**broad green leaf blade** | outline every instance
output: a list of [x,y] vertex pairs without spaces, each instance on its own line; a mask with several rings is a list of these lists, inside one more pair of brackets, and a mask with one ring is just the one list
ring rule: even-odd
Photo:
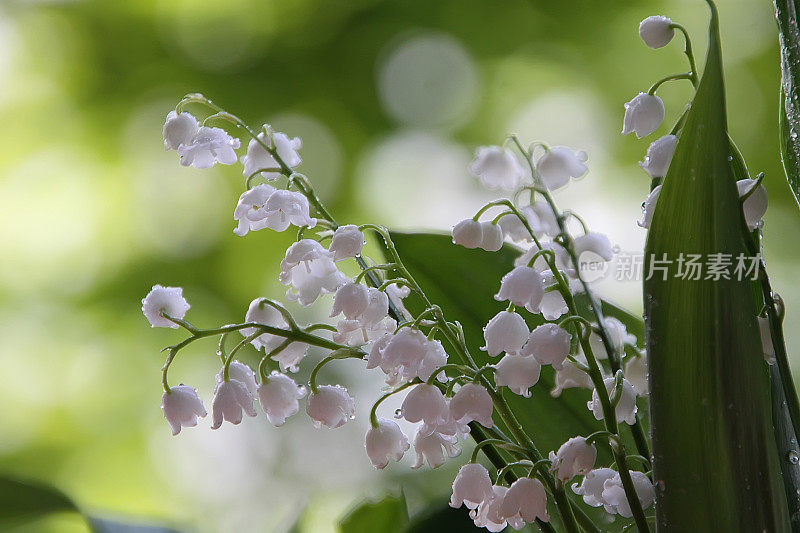
[[115,519],[92,517],[87,518],[93,533],[179,533],[178,530],[161,526],[138,523],[121,522]]
[[451,507],[445,502],[441,502],[432,505],[418,515],[412,518],[411,522],[402,531],[405,533],[432,533],[455,532],[469,533],[470,532],[485,532],[486,530],[475,526],[467,513],[462,509],[455,509]]
[[24,481],[0,476],[0,527],[12,524],[19,524],[39,519],[52,513],[65,512],[79,512],[78,508],[70,498],[58,490],[47,485],[29,481]]
[[[677,263],[682,254],[700,254],[704,263],[713,254],[748,255],[741,229],[741,211],[731,163],[725,109],[725,99],[717,15],[713,7],[706,67],[679,138],[678,145],[663,186],[646,245],[645,273],[655,266],[669,266],[665,277],[659,272],[645,282],[645,315],[650,369],[650,396],[658,531],[789,531],[788,514],[776,457],[769,403],[769,386],[755,318],[756,303],[748,280],[683,279],[678,276]],[[670,264],[656,263],[665,258]]]
[[800,204],[800,26],[798,22],[797,6],[794,0],[774,0],[781,47],[781,66],[782,74],[780,123],[782,160],[787,179],[796,199]]
[[337,529],[339,533],[371,533],[375,532],[398,533],[404,531],[409,521],[407,505],[403,493],[398,496],[388,496],[378,501],[367,501],[362,503],[348,513],[340,522]]

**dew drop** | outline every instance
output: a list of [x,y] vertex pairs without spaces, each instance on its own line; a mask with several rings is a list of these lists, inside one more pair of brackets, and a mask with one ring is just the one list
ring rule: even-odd
[[394,417],[398,419],[402,418],[402,409],[399,408],[395,410]]
[[788,460],[790,464],[797,465],[800,461],[800,456],[794,451],[790,451],[788,455]]

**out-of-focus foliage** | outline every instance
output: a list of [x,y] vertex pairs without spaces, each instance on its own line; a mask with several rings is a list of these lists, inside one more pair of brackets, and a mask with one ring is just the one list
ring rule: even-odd
[[[648,143],[620,137],[622,103],[665,74],[685,70],[679,42],[654,52],[639,42],[635,27],[644,16],[660,12],[686,24],[702,54],[706,12],[701,1],[679,0],[640,4],[620,1],[356,1],[166,0],[28,2],[12,0],[0,3],[0,118],[5,129],[0,147],[0,360],[3,370],[0,470],[53,483],[85,508],[155,519],[204,531],[287,530],[296,522],[302,531],[329,531],[354,501],[404,482],[411,511],[447,493],[457,461],[437,473],[410,472],[405,463],[375,474],[360,452],[370,394],[360,393],[357,422],[332,432],[314,431],[302,414],[278,431],[261,418],[211,433],[207,424],[172,439],[159,411],[161,348],[181,337],[174,331],[150,331],[137,307],[153,283],[185,286],[192,321],[204,327],[239,320],[254,296],[281,296],[276,264],[291,237],[262,231],[243,239],[233,236],[231,213],[242,184],[239,168],[220,168],[208,171],[180,168],[174,153],[164,153],[159,133],[165,114],[184,93],[200,91],[256,125],[263,120],[304,139],[303,167],[340,220],[446,228],[491,197],[464,172],[474,145],[500,142],[507,132],[589,150],[590,175],[559,196],[559,203],[578,210],[594,228],[610,233],[623,250],[641,250],[644,234],[635,224],[650,181],[638,167]],[[766,218],[765,251],[774,285],[786,300],[789,355],[798,351],[800,291],[793,282],[797,250],[772,242],[770,234],[796,234],[800,227],[780,166],[775,118],[779,76],[776,32],[770,2],[720,1],[729,94],[730,128],[754,173],[764,170],[772,204]],[[217,369],[213,344],[196,343],[173,366],[173,379],[195,385],[208,402]],[[357,364],[345,363],[325,370],[327,379],[378,394],[379,378],[364,379]],[[638,282],[604,285],[601,292],[636,309],[640,305]],[[674,84],[663,88],[669,121],[678,117],[690,92],[688,85]],[[61,517],[39,525],[47,530],[83,531],[82,521]]]

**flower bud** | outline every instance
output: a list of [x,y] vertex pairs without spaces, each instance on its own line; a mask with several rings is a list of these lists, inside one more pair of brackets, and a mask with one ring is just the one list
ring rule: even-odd
[[674,36],[675,29],[672,26],[672,21],[668,17],[657,15],[659,16],[650,16],[641,21],[639,28],[639,35],[648,47],[655,49],[660,48],[668,44]]
[[613,247],[608,237],[603,234],[595,232],[589,232],[589,233],[579,236],[574,239],[574,247],[575,253],[579,260],[584,252],[590,252],[601,257],[606,261],[610,261],[613,257]]
[[512,353],[518,353],[526,341],[530,332],[522,316],[514,312],[505,311],[501,311],[491,319],[483,330],[486,343],[481,349],[487,351],[490,356],[494,357],[498,356],[501,352]]
[[197,119],[191,114],[187,112],[182,112],[179,114],[174,110],[168,113],[162,132],[163,133],[165,149],[170,150],[176,150],[182,145],[190,145],[199,128]]
[[159,285],[155,285],[142,301],[142,311],[152,327],[161,327],[178,328],[179,326],[162,315],[162,312],[176,319],[183,319],[190,306],[183,296],[181,287],[166,287]]
[[360,254],[365,242],[364,234],[354,225],[345,225],[340,227],[335,230],[328,250],[335,253],[333,259],[336,262],[355,257]]
[[[251,396],[256,394],[257,386],[253,370],[247,365],[238,361],[232,361],[229,367],[229,378],[240,382],[245,385],[248,392]],[[224,381],[224,369],[221,369],[216,378],[217,385]]]
[[649,135],[656,131],[663,121],[665,114],[665,110],[663,102],[658,96],[640,92],[637,96],[625,104],[625,109],[624,122],[622,134],[627,135],[635,132],[638,139]]
[[661,191],[662,185],[657,185],[651,192],[646,199],[643,205],[643,216],[642,220],[638,222],[638,226],[649,229],[659,195]]
[[438,387],[424,383],[416,386],[411,390],[404,400],[401,406],[401,411],[403,418],[410,422],[424,422],[428,427],[433,428],[447,421],[449,413],[448,405],[444,396]]
[[639,163],[641,167],[646,171],[651,178],[665,177],[666,175],[677,145],[678,140],[677,136],[669,134],[661,137],[652,143],[648,148],[644,161]]
[[479,247],[483,241],[483,227],[481,223],[470,218],[460,222],[453,228],[452,233],[453,243],[469,249],[473,249]]

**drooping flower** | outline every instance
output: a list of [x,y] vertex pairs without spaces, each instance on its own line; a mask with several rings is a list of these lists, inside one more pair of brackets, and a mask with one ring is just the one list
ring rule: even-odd
[[639,28],[639,35],[646,45],[653,49],[661,48],[669,43],[674,36],[675,31],[670,18],[658,15],[659,16],[650,16],[641,21]]
[[495,357],[503,352],[514,354],[519,352],[529,336],[530,332],[522,316],[514,312],[505,311],[501,311],[490,320],[483,330],[486,345],[480,349],[487,351],[488,355]]
[[663,102],[658,96],[640,92],[637,96],[625,104],[625,109],[624,122],[622,134],[627,135],[631,133],[635,133],[638,139],[649,135],[656,131],[663,121],[665,114],[665,110]]
[[177,149],[182,166],[193,166],[199,169],[211,168],[217,162],[227,165],[237,163],[237,156],[235,150],[240,147],[240,140],[232,137],[224,129],[201,126],[196,132],[190,143],[179,145]]
[[[516,214],[512,213],[503,216],[499,219],[497,224],[502,231],[504,236],[514,242],[531,242],[533,238],[530,231]],[[522,215],[535,236],[540,237],[545,234],[545,227],[533,207],[529,205],[519,209],[520,214]]]
[[[602,494],[602,498],[606,511],[610,513],[615,513],[625,518],[632,518],[632,512],[628,499],[619,474],[618,473],[613,477],[608,479],[604,482]],[[642,509],[647,509],[654,503],[656,494],[653,484],[645,473],[637,471],[630,471],[630,475],[632,479],[635,491],[641,505]]]
[[367,455],[375,468],[382,469],[388,465],[389,460],[399,461],[403,456],[410,446],[407,438],[395,421],[380,418],[376,427],[370,427],[365,436],[365,446]]
[[[548,250],[553,253],[546,255],[554,257],[554,264],[558,270],[570,276],[575,276],[575,272],[571,264],[571,259],[566,249],[560,244],[553,241],[541,243],[541,250]],[[540,251],[536,246],[532,246],[514,261],[514,266],[527,266],[535,254]],[[534,261],[532,268],[543,274],[549,271],[552,273],[549,262],[551,258],[546,258],[545,254],[540,254]]]
[[570,352],[570,345],[571,335],[565,330],[556,324],[551,323],[547,323],[539,326],[532,331],[528,339],[521,352],[521,354],[526,356],[531,355],[543,365],[548,364],[552,365],[554,369],[558,370],[562,368],[566,359]]
[[274,361],[278,362],[281,372],[291,372],[293,373],[298,371],[298,366],[307,353],[309,345],[305,343],[295,341],[291,343],[279,352],[270,356]]
[[[555,371],[554,389],[551,392],[551,396],[556,397],[560,396],[563,390],[570,388],[580,388],[593,389],[593,384],[590,376],[585,372],[569,361],[565,361],[561,369]],[[585,356],[580,352],[576,357],[576,359],[586,365]]]
[[[248,178],[260,169],[273,168],[280,168],[278,161],[263,147],[261,143],[269,145],[269,137],[263,132],[258,135],[258,141],[253,139],[249,142],[246,155],[242,156],[241,161],[243,165],[243,175]],[[275,132],[272,136],[273,145],[278,155],[291,170],[303,162],[297,151],[302,147],[302,140],[298,137],[291,139],[283,133]],[[282,174],[278,171],[261,171],[261,177],[270,180],[277,179]]]
[[613,247],[608,237],[603,234],[595,232],[591,232],[579,236],[574,239],[574,247],[575,253],[580,261],[583,253],[590,252],[606,261],[610,261],[613,257]]
[[463,505],[470,509],[475,509],[483,502],[493,497],[492,482],[487,469],[483,466],[477,463],[468,463],[461,467],[452,485],[452,495],[450,501],[450,506],[457,509]]
[[587,172],[588,168],[585,164],[587,157],[586,153],[582,151],[575,152],[567,147],[558,146],[547,149],[545,153],[538,158],[535,165],[536,170],[546,188],[550,190],[555,190],[564,186],[569,182],[570,178],[578,178]]
[[495,299],[499,301],[507,300],[519,306],[523,306],[531,312],[538,312],[541,301],[544,294],[544,288],[543,279],[541,275],[536,269],[525,266],[517,266],[501,279],[501,287]]
[[[604,317],[603,324],[612,345],[617,354],[621,354],[624,350],[625,345],[635,346],[637,341],[636,336],[628,332],[624,323],[614,317]],[[602,340],[599,334],[593,331],[590,337],[590,342],[592,350],[598,359],[606,359],[608,356],[605,345]]]
[[[449,409],[448,404],[443,394],[438,387],[424,383],[414,386],[402,403],[400,411],[404,419],[410,422],[423,422],[430,428],[435,428],[439,425],[447,421],[449,414]],[[386,350],[384,350],[383,357],[386,358]]]
[[560,231],[558,221],[550,205],[545,201],[537,201],[531,205],[531,209],[538,219],[538,224],[537,235],[540,233],[550,237],[554,237],[558,235]]
[[478,148],[474,159],[469,167],[469,172],[480,180],[481,184],[489,190],[501,189],[509,191],[515,190],[525,175],[525,171],[518,159],[511,150],[498,146],[484,146]]
[[549,457],[551,464],[551,471],[555,471],[558,478],[565,483],[577,475],[583,475],[590,471],[593,467],[596,461],[597,451],[593,444],[588,444],[584,437],[579,436],[571,438],[560,447],[556,453],[550,452]]
[[388,316],[389,306],[389,296],[385,292],[373,287],[368,287],[368,303],[364,310],[357,316],[358,320],[367,327],[374,327],[382,321]]
[[305,195],[299,192],[278,189],[271,194],[264,205],[263,212],[266,227],[268,227],[278,232],[285,231],[291,225],[312,228],[316,226],[316,218],[311,217],[309,213],[309,202]]
[[323,426],[333,429],[340,427],[350,419],[354,418],[355,410],[354,401],[345,388],[338,385],[324,385],[319,387],[317,392],[312,392],[307,401],[306,411],[312,421],[315,428],[320,428]]
[[398,311],[400,316],[408,316],[409,314],[402,300],[410,295],[410,289],[407,285],[394,283],[386,286],[385,292],[392,304]]
[[428,432],[423,427],[417,430],[414,439],[414,445],[416,456],[415,462],[412,466],[413,470],[419,468],[427,461],[430,468],[437,468],[445,463],[445,455],[450,458],[458,456],[462,451],[456,445],[457,438],[454,436],[448,436],[436,431]]
[[467,383],[460,388],[450,401],[449,409],[452,417],[455,421],[461,424],[466,424],[475,421],[487,428],[493,427],[492,417],[494,405],[491,397],[484,386],[474,383]]
[[637,395],[644,396],[648,394],[648,386],[647,377],[648,373],[647,356],[644,354],[627,359],[624,370],[624,375],[631,383]]
[[497,386],[506,386],[514,393],[527,398],[531,396],[529,389],[537,383],[540,377],[541,365],[534,357],[514,354],[508,354],[503,357],[496,366],[495,375],[495,382]]
[[381,368],[386,374],[399,373],[405,378],[415,375],[425,357],[428,343],[426,336],[419,330],[415,328],[403,328],[392,337],[381,354]]
[[650,192],[643,205],[643,216],[642,220],[638,222],[639,227],[649,228],[651,224],[657,201],[661,191],[662,185],[658,185]]
[[[240,382],[245,385],[248,392],[251,396],[255,396],[257,389],[257,384],[255,379],[255,375],[252,369],[247,365],[238,361],[232,361],[229,367],[229,378]],[[221,369],[216,378],[217,385],[224,381],[224,369]]]
[[452,240],[454,244],[462,246],[469,249],[474,249],[479,247],[483,241],[483,227],[480,222],[469,218],[462,221],[455,225],[452,231]]
[[335,230],[329,247],[329,251],[334,252],[333,260],[336,262],[351,258],[358,256],[361,252],[365,243],[365,238],[363,233],[354,225],[345,225],[339,227]]
[[[268,303],[265,298],[258,297],[251,301],[245,316],[245,323],[256,323],[283,329],[287,328],[288,325],[281,313],[274,307]],[[281,336],[265,333],[251,340],[251,344],[258,350],[264,349],[270,351],[275,348],[283,342],[285,338]],[[244,328],[239,331],[245,337],[249,337],[257,332],[257,328]]]
[[548,523],[550,519],[546,509],[547,497],[544,486],[538,479],[527,477],[521,477],[510,486],[502,501],[500,508],[500,516],[513,525],[520,522],[533,523],[537,518]]
[[[423,381],[427,381],[435,371],[447,363],[447,353],[439,340],[433,340],[427,342],[424,356],[416,372],[416,376]],[[437,379],[441,382],[445,381],[444,373],[440,373]]]
[[[507,521],[501,514],[501,507],[505,497],[509,489],[503,486],[494,485],[492,488],[492,496],[484,500],[479,506],[477,510],[470,513],[476,527],[484,528],[493,533],[498,533],[507,527]],[[517,523],[520,527],[525,524]]]
[[284,285],[291,286],[286,295],[290,301],[297,301],[301,306],[308,307],[323,293],[334,293],[346,280],[346,276],[338,270],[332,259],[333,253],[323,248],[319,242],[311,239],[303,239],[290,246],[287,250],[285,258],[281,261],[281,273],[279,279]]
[[[559,290],[551,290],[545,292],[540,305],[540,311],[545,320],[556,320],[569,311],[569,308],[564,297]],[[570,293],[575,294],[584,290],[580,281],[574,278],[567,278]],[[543,278],[545,287],[552,287],[555,283],[555,277],[552,271],[546,270],[541,273]]]
[[191,143],[197,133],[199,128],[197,119],[191,113],[185,112],[178,114],[175,110],[171,110],[167,116],[162,131],[166,150],[176,150],[182,145],[187,145]]
[[238,222],[238,226],[233,230],[236,235],[240,236],[244,236],[250,231],[255,231],[263,229],[269,226],[269,221],[266,216],[265,205],[267,201],[276,190],[275,188],[267,184],[260,184],[241,194],[234,212],[234,220]]
[[494,252],[500,250],[503,244],[503,232],[499,226],[488,221],[481,223],[482,237],[479,247],[488,252]]
[[355,347],[365,345],[390,333],[396,329],[397,324],[395,320],[387,317],[382,321],[375,324],[367,324],[359,320],[342,320],[337,323],[337,330],[333,335],[333,340],[337,343]]
[[678,137],[670,134],[661,137],[652,143],[648,148],[644,161],[639,163],[641,167],[646,171],[651,178],[662,178],[666,176],[670,164],[678,142]]
[[336,291],[330,317],[334,317],[340,314],[344,314],[345,318],[349,320],[354,320],[365,310],[369,302],[369,292],[366,286],[360,283],[356,283],[351,281],[340,286]]
[[172,430],[173,435],[178,435],[181,431],[182,427],[196,427],[198,417],[205,417],[207,413],[202,401],[200,399],[196,390],[192,387],[183,384],[171,387],[169,392],[164,392],[162,397],[161,408]]
[[181,287],[166,287],[159,285],[155,285],[142,301],[142,311],[152,327],[161,327],[178,328],[179,326],[161,314],[164,313],[176,319],[183,319],[190,306],[183,296]]
[[239,381],[231,379],[217,384],[215,390],[212,406],[212,412],[213,422],[211,428],[218,429],[222,424],[224,420],[236,425],[242,421],[244,411],[248,416],[255,417],[257,414],[253,406],[254,397],[248,390],[246,385]]
[[[744,200],[742,209],[749,230],[753,231],[761,226],[761,220],[763,216],[767,211],[768,201],[766,188],[760,183],[755,190]],[[756,180],[747,179],[737,181],[738,192],[740,197],[748,193],[756,185]]]
[[[623,378],[621,395],[615,409],[615,415],[618,422],[624,422],[628,424],[633,424],[636,420],[637,407],[636,402],[636,393],[632,385],[627,379]],[[592,395],[592,399],[587,404],[588,409],[592,411],[597,420],[603,420],[604,416],[598,392],[595,388]],[[603,382],[609,396],[614,391],[615,385],[615,380],[612,376],[603,380]]]
[[600,507],[606,503],[602,496],[605,481],[612,478],[617,475],[616,471],[610,468],[597,468],[586,473],[581,484],[575,483],[572,485],[572,489],[575,494],[582,496],[584,502],[591,507]]
[[[762,350],[766,361],[770,364],[775,364],[776,360],[776,355],[772,338],[770,324],[768,319],[763,317],[757,317],[758,324],[762,343]],[[628,374],[627,367],[624,373]]]
[[277,427],[282,426],[288,418],[299,412],[299,400],[307,394],[304,386],[298,386],[292,378],[284,374],[273,371],[265,381],[258,387],[257,394],[261,405],[270,423]]

